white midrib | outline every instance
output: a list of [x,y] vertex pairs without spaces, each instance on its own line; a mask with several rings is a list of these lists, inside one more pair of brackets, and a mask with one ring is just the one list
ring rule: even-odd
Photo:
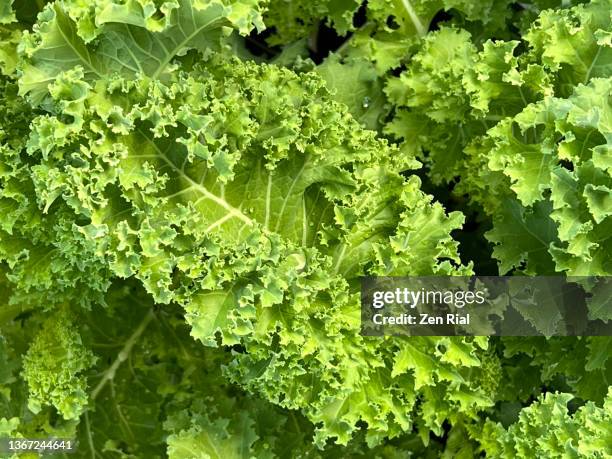
[[296,175],[292,181],[291,185],[287,191],[276,222],[275,230],[277,233],[279,229],[282,222],[282,218],[284,214],[287,203],[291,196],[294,188],[296,184],[301,177],[308,163],[308,158],[305,158],[304,162],[300,170]]
[[267,231],[268,228],[270,215],[271,201],[272,176],[271,170],[268,174],[267,186],[266,191],[266,199],[265,214],[264,227]]
[[[246,215],[238,209],[234,207],[221,197],[212,193],[202,185],[195,181],[173,163],[148,136],[146,133],[139,129],[140,133],[153,148],[160,159],[164,162],[183,179],[189,183],[189,187],[196,190],[204,197],[211,200],[226,210],[227,214],[209,225],[207,230],[211,230],[221,225],[233,217],[238,218],[250,226],[256,226],[256,221]],[[274,231],[278,232],[288,202],[296,185],[306,169],[309,161],[306,157],[300,170],[293,179],[291,184],[283,200]],[[266,190],[265,218],[263,228],[264,233],[271,233],[269,227],[271,212],[271,199],[273,179],[273,173],[269,171]],[[305,233],[308,229],[304,227],[302,241],[304,246],[306,238]]]
[[304,195],[302,198],[302,246],[307,246],[308,228],[308,217],[306,205],[306,200]]
[[[57,29],[67,45],[79,58],[83,64],[85,64],[90,70],[92,72],[96,75],[101,78],[102,76],[98,70],[93,66],[89,52],[86,47],[87,58],[82,55],[80,51],[76,49],[72,42],[69,40],[59,22],[57,22]],[[56,14],[60,14],[57,11],[56,9]]]
[[113,380],[119,367],[128,359],[134,346],[146,329],[149,323],[154,319],[155,315],[153,310],[150,310],[132,334],[127,340],[114,361],[108,369],[104,373],[101,379],[97,385],[93,390],[91,394],[91,401],[95,400],[98,395],[109,381]]
[[592,61],[590,66],[589,66],[584,79],[583,84],[587,85],[590,79],[590,76],[597,61],[598,60],[602,50],[603,46],[599,46],[601,47],[598,47],[598,50]]
[[206,198],[209,199],[226,210],[232,217],[238,218],[249,225],[253,225],[256,223],[252,219],[231,205],[224,199],[212,193],[202,185],[195,181],[169,160],[166,156],[152,140],[141,130],[139,130],[140,133],[155,150],[160,158],[173,170],[182,178],[188,182],[191,187],[195,189]]
[[[342,247],[334,264],[333,271],[334,274],[338,274],[343,261],[355,251],[359,246],[365,242],[378,236],[378,234],[384,230],[384,226],[381,226],[380,228],[363,238],[359,238],[351,244],[351,248],[347,251],[348,245],[346,241],[342,243]],[[379,212],[376,212],[372,219],[373,221]],[[344,271],[345,275],[348,269]]]
[[419,36],[423,36],[427,33],[427,29],[425,28],[413,7],[410,0],[401,0],[403,5],[411,20]]
[[342,243],[342,248],[339,254],[336,262],[334,266],[332,271],[334,275],[338,273],[341,264],[344,258],[346,251],[347,247],[347,243]]
[[90,425],[89,417],[87,412],[84,413],[85,427],[85,432],[87,436],[88,443],[92,459],[95,459],[97,455],[94,445]]
[[[205,187],[194,181],[190,177],[185,174],[180,175],[186,180],[200,193],[207,198],[211,200],[226,210],[228,214],[241,220],[249,225],[253,225],[254,221],[239,210],[231,205],[224,199],[208,191]],[[162,157],[175,171],[180,172],[165,156]]]

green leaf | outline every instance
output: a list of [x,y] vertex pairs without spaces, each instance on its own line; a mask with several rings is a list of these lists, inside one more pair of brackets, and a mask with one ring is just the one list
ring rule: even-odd
[[95,356],[82,345],[81,337],[75,330],[74,324],[65,313],[60,312],[45,322],[41,331],[35,338],[25,355],[23,364],[24,372],[23,376],[28,384],[29,392],[28,407],[32,412],[37,413],[46,405],[53,405],[65,419],[78,419],[87,406],[86,382],[82,374],[95,363]]
[[70,3],[59,3],[48,6],[39,17],[38,29],[27,37],[23,48],[28,60],[23,69],[24,77],[20,82],[21,93],[30,95],[34,103],[40,103],[45,96],[48,86],[58,74],[77,66],[82,66],[86,80],[103,79],[116,73],[127,76],[140,74],[156,78],[164,78],[176,68],[172,61],[192,48],[204,52],[220,49],[222,37],[228,34],[231,27],[235,27],[242,33],[247,33],[253,27],[252,22],[261,27],[254,2],[239,3],[239,1],[226,5],[220,1],[203,2],[191,0],[182,0],[162,9],[167,19],[163,26],[151,25],[150,16],[155,13],[149,9],[144,11],[138,3],[132,2],[122,5],[109,1],[104,9],[96,17],[96,41],[89,43],[79,33],[79,25],[70,18],[75,14]]
[[610,402],[610,393],[602,408],[590,402],[572,415],[568,414],[566,405],[572,398],[571,394],[559,393],[555,394],[547,394],[520,412],[519,420],[506,430],[499,424],[487,423],[481,435],[487,456],[496,457],[529,456],[604,457],[611,452],[608,441],[612,438]]
[[[390,367],[379,371],[385,364],[374,342],[366,343],[359,333],[358,278],[367,273],[391,273],[395,275],[471,273],[471,267],[461,265],[451,231],[464,223],[460,213],[447,213],[420,190],[419,179],[405,180],[398,172],[414,166],[414,161],[401,157],[396,149],[359,126],[344,106],[333,101],[321,77],[211,54],[206,61],[167,75],[170,81],[118,76],[95,82],[78,66],[59,75],[50,87],[46,105],[54,111],[35,118],[23,158],[29,165],[19,178],[33,187],[40,218],[62,221],[45,241],[57,255],[53,260],[74,254],[99,268],[96,279],[109,283],[115,277],[137,278],[158,303],[183,305],[193,336],[206,345],[241,346],[246,352],[233,355],[226,376],[248,390],[282,406],[303,411],[309,419],[322,423],[315,439],[320,447],[332,436],[346,444],[361,420],[372,426],[367,440],[373,445],[408,428],[409,417],[398,412],[398,401],[406,397],[416,403],[410,386],[398,396],[390,389]],[[68,283],[82,273],[75,266],[54,277]],[[470,412],[476,408],[458,395],[452,404]],[[15,259],[15,270],[25,271],[28,263]],[[79,147],[66,155],[66,145]],[[345,387],[343,394],[335,393],[338,385]]]
[[15,14],[13,8],[13,0],[9,0],[5,2],[0,6],[0,24],[9,24],[16,21]]
[[385,99],[382,90],[382,83],[371,63],[363,59],[348,60],[343,62],[336,53],[328,57],[316,70],[323,78],[333,95],[334,99],[346,105],[352,116],[365,127],[369,129],[377,130],[381,124],[381,118],[386,114]]
[[550,221],[551,204],[546,202],[537,203],[533,208],[524,208],[516,200],[509,200],[497,212],[494,229],[487,233],[487,238],[495,244],[493,255],[499,262],[499,271],[503,274],[507,273],[514,268],[522,268],[526,265],[526,272],[532,274],[544,274],[554,272],[554,266],[551,260],[548,251],[550,247],[557,239],[557,234],[554,222]]
[[609,278],[601,278],[596,284],[594,288],[590,291],[591,297],[586,299],[589,309],[589,319],[596,320],[608,321],[612,320],[612,283]]
[[353,17],[360,5],[357,0],[322,0],[315,2],[293,2],[285,0],[270,0],[264,15],[265,26],[274,33],[267,41],[272,45],[285,44],[306,37],[314,31],[318,22],[323,20],[330,26],[335,28],[340,35],[344,35],[353,29]]

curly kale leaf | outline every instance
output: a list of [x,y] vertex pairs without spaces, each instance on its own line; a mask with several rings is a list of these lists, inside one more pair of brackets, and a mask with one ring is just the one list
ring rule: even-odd
[[[216,41],[203,34],[193,43],[175,30],[186,16],[219,18],[220,24],[232,24],[232,7],[218,3],[183,5],[159,31],[144,24],[109,22],[98,24],[96,40],[87,41],[71,18],[71,2],[48,6],[23,49],[26,77],[19,81],[21,92],[40,110],[33,114],[26,143],[2,158],[10,174],[4,187],[26,189],[28,211],[33,209],[37,224],[29,227],[23,214],[8,213],[17,223],[3,235],[16,289],[31,302],[61,303],[77,290],[77,299],[89,307],[108,300],[99,298],[116,278],[136,278],[158,304],[180,303],[193,336],[208,346],[241,346],[245,352],[233,354],[225,375],[255,394],[287,408],[300,409],[317,424],[316,443],[322,448],[330,437],[345,445],[364,421],[370,426],[366,438],[371,445],[410,430],[419,417],[419,430],[440,432],[446,418],[437,408],[471,414],[493,403],[469,374],[479,374],[478,355],[487,348],[486,340],[448,342],[440,351],[432,341],[381,344],[359,336],[359,279],[360,275],[469,274],[472,268],[461,265],[451,231],[462,226],[462,214],[448,213],[423,192],[416,176],[407,180],[399,173],[419,164],[362,127],[334,100],[318,75],[247,62],[213,51]],[[428,377],[412,367],[407,355],[433,354]],[[25,274],[39,253],[48,255],[36,270],[42,280],[35,282]],[[442,391],[434,387],[442,380],[450,382]],[[91,285],[78,291],[82,277]],[[175,44],[168,53],[167,40]],[[404,381],[398,390],[395,379]]]
[[[192,49],[204,52],[221,49],[223,40],[234,28],[245,34],[255,26],[262,26],[256,2],[234,2],[181,0],[177,2],[165,2],[159,9],[150,1],[119,3],[107,0],[101,0],[85,6],[73,1],[50,4],[41,13],[33,33],[25,33],[22,46],[22,54],[27,58],[21,69],[23,74],[20,84],[22,94],[28,94],[35,105],[41,103],[46,94],[48,85],[63,71],[80,66],[87,80],[105,79],[114,74],[126,76],[141,74],[156,79],[162,79],[175,70],[174,59]],[[157,19],[158,12],[162,19]]]
[[545,274],[564,271],[574,275],[609,273],[607,226],[606,201],[609,197],[609,91],[612,51],[606,37],[611,28],[608,1],[597,1],[565,10],[543,12],[525,36],[526,42],[487,42],[479,52],[466,31],[443,29],[428,36],[421,51],[416,54],[409,69],[387,83],[386,93],[396,106],[395,119],[385,127],[386,133],[405,140],[404,151],[423,157],[429,168],[429,176],[434,183],[450,183],[458,178],[456,193],[466,195],[493,217],[494,229],[487,237],[496,244],[494,255],[499,261],[502,274],[516,268],[532,274]]
[[572,414],[568,413],[567,404],[573,398],[571,394],[559,393],[543,395],[534,403],[520,412],[518,421],[506,429],[499,423],[488,422],[479,437],[482,443],[482,448],[488,456],[496,458],[517,457],[558,457],[562,456],[575,457],[604,458],[612,453],[610,446],[612,441],[612,392],[610,390],[602,408],[589,401]]
[[78,419],[87,405],[86,381],[82,373],[89,369],[95,362],[94,354],[83,348],[81,338],[75,326],[66,313],[58,312],[43,324],[42,329],[30,346],[23,362],[24,378],[28,384],[29,392],[28,407],[33,413],[37,413],[46,405],[53,405],[65,419]]

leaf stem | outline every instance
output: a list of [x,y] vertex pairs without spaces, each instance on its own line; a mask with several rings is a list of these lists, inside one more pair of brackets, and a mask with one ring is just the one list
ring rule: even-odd
[[94,401],[106,384],[115,377],[116,372],[122,363],[128,359],[133,347],[139,339],[146,329],[148,325],[155,316],[154,310],[150,310],[133,333],[128,339],[112,364],[106,371],[97,385],[93,390],[91,394],[91,399]]
[[409,0],[402,0],[402,3],[412,22],[419,37],[423,37],[427,32],[427,28],[423,25],[421,21]]

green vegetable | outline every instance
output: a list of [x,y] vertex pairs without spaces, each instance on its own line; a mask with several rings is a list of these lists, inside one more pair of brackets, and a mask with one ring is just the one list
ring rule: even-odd
[[[610,145],[611,33],[609,1],[576,2],[442,1],[300,2],[241,0],[57,0],[53,2],[8,2],[0,14],[0,436],[76,438],[79,442],[76,457],[264,458],[274,457],[472,457],[483,452],[494,457],[574,455],[605,458],[610,415],[609,386],[612,370],[607,338],[526,339],[473,337],[376,338],[360,336],[360,278],[364,276],[471,275],[484,261],[464,248],[466,237],[487,244],[478,234],[465,235],[464,223],[483,222],[500,273],[606,275],[612,273]],[[323,55],[322,23],[347,40],[329,56]],[[604,320],[611,319],[600,293],[589,313]],[[253,42],[271,56],[256,55]]]

